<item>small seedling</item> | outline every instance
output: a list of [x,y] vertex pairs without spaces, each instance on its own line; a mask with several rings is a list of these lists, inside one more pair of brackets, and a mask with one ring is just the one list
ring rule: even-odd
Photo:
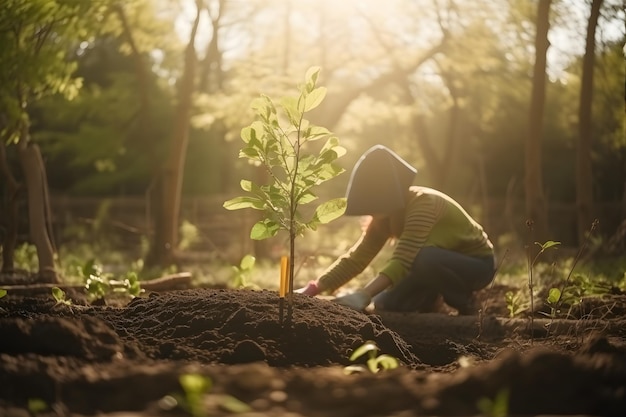
[[556,288],[551,288],[548,293],[548,296],[546,300],[547,305],[550,307],[550,317],[554,319],[559,311],[558,308],[558,303],[561,298],[561,293],[560,289]]
[[381,370],[389,370],[398,368],[399,364],[398,359],[390,355],[386,354],[377,355],[379,350],[378,346],[372,341],[368,341],[354,351],[349,360],[353,362],[366,354],[368,358],[365,366],[361,365],[349,365],[344,368],[344,373],[349,374],[361,372],[368,370],[372,373],[377,373]]
[[487,417],[507,417],[509,408],[509,389],[501,389],[496,395],[494,399],[487,398],[483,397],[478,400],[477,407],[480,410],[481,414]]
[[28,409],[31,414],[36,414],[44,412],[48,410],[48,405],[43,399],[37,398],[29,398],[27,402],[27,407]]
[[507,309],[509,312],[509,317],[512,318],[516,316],[523,309],[522,304],[521,295],[519,292],[507,291],[505,294],[505,298]]
[[[177,406],[181,407],[193,417],[203,417],[207,416],[207,402],[205,400],[213,385],[211,378],[197,373],[181,374],[179,378],[179,383],[184,392],[184,396],[174,394],[165,396],[159,403],[163,409],[170,410]],[[224,394],[225,395],[211,395],[215,401],[211,402],[230,413],[243,413],[252,411],[250,406],[234,397],[233,396]]]
[[66,294],[61,288],[54,286],[56,287],[52,287],[51,292],[53,297],[56,301],[56,304],[59,305],[59,304],[64,305],[71,307],[72,306],[72,302],[71,300],[67,298]]
[[256,258],[250,254],[246,254],[242,259],[239,266],[232,266],[233,272],[232,284],[234,288],[247,288],[251,287],[249,281],[249,277],[252,272],[256,262]]
[[184,399],[177,401],[194,417],[203,417],[207,414],[203,402],[203,397],[211,389],[213,384],[210,378],[200,374],[191,373],[189,374],[184,374],[179,376],[179,382],[184,392]]
[[123,295],[127,295],[134,298],[138,296],[144,291],[141,287],[137,273],[133,271],[127,272],[121,279],[115,279],[109,274],[103,274],[102,267],[93,260],[89,260],[81,269],[81,273],[85,281],[85,288],[91,300],[95,300],[103,298],[111,293]]
[[[533,242],[541,248],[534,258],[531,255],[531,245],[527,245],[527,257],[528,279],[528,285],[530,300],[530,327],[532,330],[534,323],[534,288],[533,271],[536,263],[542,253],[551,248],[557,248],[560,242],[551,241],[551,240],[542,244],[539,242]],[[526,223],[531,236],[532,235],[534,223],[530,218]],[[534,333],[531,331],[531,345],[534,340]]]

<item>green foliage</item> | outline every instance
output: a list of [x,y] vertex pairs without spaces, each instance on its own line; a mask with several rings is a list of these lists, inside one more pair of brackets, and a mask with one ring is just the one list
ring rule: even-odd
[[232,269],[233,269],[232,286],[235,288],[246,288],[250,287],[249,278],[252,272],[256,262],[256,258],[248,253],[242,259],[239,266],[233,266]]
[[6,296],[7,294],[7,290],[2,288],[0,288],[0,299]]
[[27,402],[27,408],[30,413],[36,415],[37,413],[41,413],[47,411],[49,407],[48,406],[48,405],[43,399],[39,398],[29,398]]
[[17,247],[14,252],[14,264],[16,268],[31,272],[36,271],[38,266],[38,261],[36,248],[33,244],[25,243],[18,246]]
[[379,350],[379,349],[375,342],[371,341],[368,341],[355,350],[350,357],[350,361],[354,362],[363,356],[367,355],[366,365],[351,365],[344,368],[344,373],[349,374],[357,372],[361,372],[368,370],[372,373],[377,373],[381,370],[387,370],[396,369],[399,365],[399,361],[393,356],[386,354],[377,355]]
[[[177,395],[166,396],[161,403],[165,403],[167,408],[172,408],[178,405],[180,406],[193,417],[204,417],[208,415],[206,406],[204,400],[206,396],[212,388],[213,383],[210,377],[195,373],[188,373],[179,376],[179,383],[184,392],[183,396]],[[232,396],[228,395],[216,395],[220,407],[230,413],[243,413],[251,411],[251,407]]]
[[0,60],[3,64],[0,68],[0,110],[7,118],[2,134],[12,142],[18,141],[19,129],[26,117],[26,104],[33,98],[59,93],[70,99],[75,97],[81,84],[80,79],[72,78],[72,74],[76,67],[76,62],[68,58],[71,44],[86,35],[85,23],[90,3],[74,0],[10,0],[4,3],[0,19]]
[[496,395],[494,399],[486,398],[482,398],[478,400],[477,405],[483,416],[488,417],[507,417],[509,414],[509,401],[510,393],[508,389],[501,389]]
[[[305,219],[299,208],[304,205],[315,201],[318,197],[312,192],[312,188],[335,177],[344,171],[334,161],[345,153],[345,149],[339,145],[338,140],[325,128],[312,125],[304,117],[305,113],[317,107],[326,96],[326,88],[316,86],[320,68],[314,67],[307,71],[304,84],[300,86],[300,95],[296,97],[283,97],[278,106],[268,97],[264,95],[253,102],[252,106],[258,119],[240,132],[245,145],[240,152],[240,158],[247,158],[253,164],[264,167],[273,181],[269,184],[259,185],[249,180],[240,181],[241,188],[249,194],[226,201],[223,206],[230,210],[249,208],[263,211],[267,217],[253,225],[250,238],[259,240],[274,236],[281,230],[288,230],[291,236],[302,235],[306,229],[316,230],[318,225],[330,222],[341,215],[345,209],[345,198],[333,199],[318,206],[311,218]],[[317,155],[304,153],[304,145],[327,137],[326,142]]]
[[600,278],[592,279],[589,275],[581,274],[574,274],[569,284],[563,287],[562,289],[555,287],[550,288],[546,299],[546,303],[550,308],[550,318],[556,318],[563,311],[563,307],[568,307],[567,316],[572,308],[581,304],[584,297],[600,296],[610,293],[613,286],[606,281]]
[[179,382],[184,392],[184,400],[178,402],[194,417],[202,417],[206,415],[203,399],[204,395],[209,392],[213,384],[211,379],[200,374],[192,373],[188,374],[184,374],[179,376]]
[[[268,97],[264,95],[254,101],[252,105],[258,119],[241,131],[241,137],[245,145],[240,151],[239,158],[246,158],[253,164],[265,168],[271,180],[269,184],[257,184],[250,180],[241,180],[240,185],[247,195],[226,201],[223,206],[229,210],[249,208],[263,211],[266,216],[252,227],[250,237],[257,240],[273,237],[281,230],[288,231],[290,247],[289,268],[289,299],[288,321],[291,317],[294,268],[295,239],[307,230],[316,230],[318,225],[328,223],[343,214],[346,204],[345,198],[332,199],[317,206],[311,217],[306,218],[300,207],[319,199],[313,192],[313,188],[339,175],[344,171],[335,161],[345,153],[345,149],[339,145],[338,139],[326,128],[313,125],[304,118],[305,113],[315,109],[323,100],[326,94],[326,88],[316,86],[320,68],[312,67],[306,72],[304,84],[300,85],[298,97],[283,96],[278,106]],[[326,141],[317,154],[305,152],[305,147],[325,137]]]
[[55,286],[51,288],[51,293],[57,304],[58,305],[72,306],[72,302],[71,300],[67,298],[65,291],[64,291],[60,288]]
[[180,235],[179,250],[185,250],[191,248],[191,246],[199,240],[199,234],[198,227],[184,219],[180,227]]
[[517,315],[523,309],[522,300],[522,294],[519,292],[507,291],[505,294],[505,298],[507,309],[509,312],[509,317],[513,317]]
[[144,291],[141,287],[137,273],[134,271],[128,271],[121,277],[115,280],[112,274],[103,273],[102,267],[92,259],[86,262],[84,266],[81,268],[80,273],[83,278],[88,295],[91,300],[101,299],[113,293],[117,295],[128,296],[132,298],[139,296]]

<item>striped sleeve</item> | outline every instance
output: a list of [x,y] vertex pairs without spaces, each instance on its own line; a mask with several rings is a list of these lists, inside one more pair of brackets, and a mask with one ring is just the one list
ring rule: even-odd
[[328,291],[332,292],[344,285],[363,271],[380,251],[390,236],[388,224],[381,224],[373,221],[359,239],[347,253],[339,258],[329,268],[318,280],[318,284],[321,291]]
[[434,226],[443,216],[445,212],[445,201],[427,194],[423,194],[412,200],[407,208],[403,232],[399,238],[392,255],[390,259],[380,272],[389,277],[394,284],[407,275],[413,261],[419,252],[425,245]]

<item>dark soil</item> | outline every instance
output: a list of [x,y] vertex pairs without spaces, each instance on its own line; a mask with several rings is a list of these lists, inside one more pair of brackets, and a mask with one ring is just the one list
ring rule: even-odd
[[[209,377],[213,387],[202,399],[201,409],[209,416],[232,415],[233,407],[227,398],[235,397],[250,408],[242,416],[356,416],[480,415],[482,406],[501,398],[510,415],[563,414],[623,416],[626,411],[626,295],[615,295],[594,299],[588,314],[578,320],[507,319],[501,288],[495,287],[480,293],[483,312],[476,316],[456,316],[442,308],[441,312],[425,314],[363,314],[324,300],[295,294],[292,322],[279,324],[278,294],[268,291],[192,289],[150,294],[116,306],[95,306],[79,301],[85,297],[74,293],[72,306],[57,304],[49,294],[11,293],[0,300],[0,416],[29,416],[36,399],[48,409],[36,415],[66,415],[167,416],[188,415],[179,376],[196,373]],[[375,341],[381,352],[396,357],[402,364],[398,369],[373,373],[345,374],[351,353],[368,340]]]

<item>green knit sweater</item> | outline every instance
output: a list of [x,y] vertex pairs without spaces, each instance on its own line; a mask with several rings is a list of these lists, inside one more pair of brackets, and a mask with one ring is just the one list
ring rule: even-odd
[[320,291],[334,291],[363,271],[391,238],[398,238],[391,257],[383,268],[379,272],[389,277],[394,284],[407,275],[415,257],[423,247],[436,247],[454,251],[471,256],[482,257],[493,256],[493,247],[482,227],[452,198],[436,190],[419,186],[409,187],[406,209],[394,215],[381,218],[374,218],[360,238],[350,250],[336,261],[318,280]]

